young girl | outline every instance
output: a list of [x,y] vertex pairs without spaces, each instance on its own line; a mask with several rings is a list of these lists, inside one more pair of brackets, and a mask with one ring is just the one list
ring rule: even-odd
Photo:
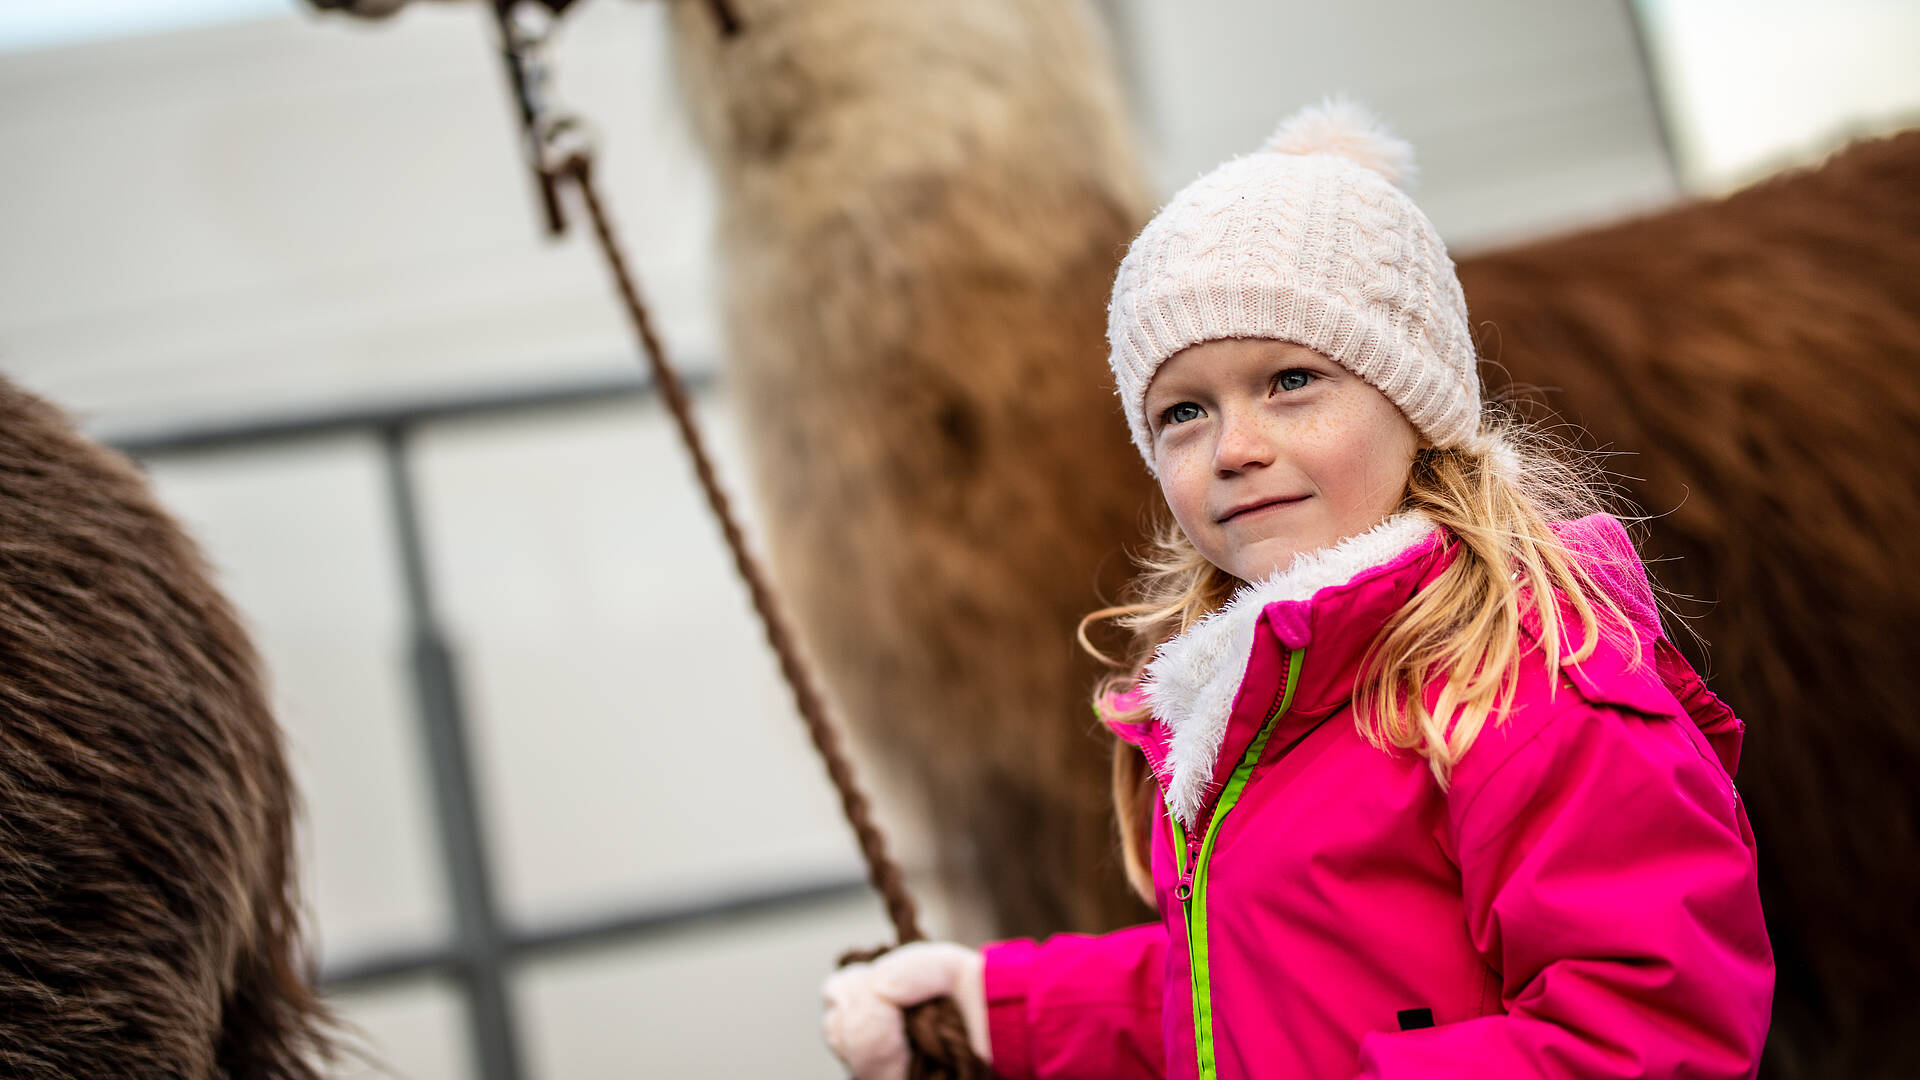
[[942,994],[958,1001],[977,1052],[1005,1077],[1753,1077],[1768,1024],[1773,968],[1757,892],[1752,836],[1732,780],[1742,727],[1664,638],[1646,576],[1619,521],[1601,513],[1594,475],[1481,403],[1463,293],[1434,228],[1398,187],[1412,154],[1361,108],[1334,101],[1294,116],[1261,151],[1229,161],[1179,192],[1134,242],[1119,270],[1110,310],[1111,363],[1132,433],[1173,514],[1126,607],[1108,610],[1136,633],[1135,662],[1097,696],[1096,711],[1119,738],[1114,790],[1129,874],[1162,921],[1106,935],[995,943],[978,952],[948,943],[911,945],[827,979],[827,1040],[861,1080],[907,1074],[900,1008]]

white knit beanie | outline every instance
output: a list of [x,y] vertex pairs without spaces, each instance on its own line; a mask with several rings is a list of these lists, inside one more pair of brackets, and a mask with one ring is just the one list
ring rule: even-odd
[[1476,435],[1481,398],[1464,297],[1450,259],[1431,223],[1398,185],[1413,172],[1412,151],[1362,105],[1331,99],[1286,119],[1259,152],[1231,159],[1186,186],[1143,228],[1119,267],[1109,308],[1110,361],[1134,439],[1151,472],[1153,459],[1143,400],[1158,366],[1187,346],[1222,338],[1273,338],[1314,348],[1376,388],[1433,444],[1443,448],[1468,445]]

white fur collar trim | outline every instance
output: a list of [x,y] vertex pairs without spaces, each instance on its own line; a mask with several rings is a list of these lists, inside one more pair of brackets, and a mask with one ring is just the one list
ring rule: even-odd
[[1173,734],[1164,767],[1170,811],[1188,829],[1208,795],[1215,762],[1228,727],[1231,709],[1251,657],[1254,634],[1261,613],[1272,603],[1307,600],[1325,588],[1349,583],[1365,571],[1391,561],[1431,535],[1436,527],[1424,514],[1409,513],[1392,516],[1371,530],[1322,549],[1300,554],[1285,568],[1258,582],[1243,585],[1224,606],[1158,647],[1142,678],[1141,689],[1154,714]]

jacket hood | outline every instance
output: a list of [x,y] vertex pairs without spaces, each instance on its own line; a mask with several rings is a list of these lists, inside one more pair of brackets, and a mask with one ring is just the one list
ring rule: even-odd
[[[1608,514],[1595,514],[1555,527],[1563,543],[1579,557],[1584,568],[1627,617],[1657,677],[1637,684],[1648,690],[1655,685],[1676,700],[1703,735],[1728,776],[1736,775],[1745,727],[1730,707],[1706,687],[1700,676],[1662,631],[1658,609],[1646,570],[1621,522]],[[1604,700],[1608,695],[1591,672],[1577,665],[1568,669],[1569,677],[1582,684],[1590,696]],[[1616,693],[1615,701],[1635,708],[1634,695]]]

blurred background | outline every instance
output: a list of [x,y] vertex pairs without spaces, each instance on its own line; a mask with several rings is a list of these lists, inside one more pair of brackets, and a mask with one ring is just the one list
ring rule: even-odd
[[[838,1075],[817,1036],[817,983],[839,951],[888,937],[843,825],[589,244],[543,240],[484,6],[426,3],[378,24],[320,17],[288,0],[65,0],[0,8],[0,371],[71,410],[89,433],[134,453],[207,550],[265,652],[307,807],[303,857],[328,994],[392,1074],[424,1080],[482,1075],[466,996],[475,979],[501,986],[527,1077]],[[1714,194],[1920,116],[1920,10],[1911,0],[1688,0],[1304,4],[1101,2],[1161,192],[1252,146],[1292,107],[1340,89],[1376,106],[1420,151],[1420,200],[1457,254]],[[744,476],[718,362],[712,190],[669,86],[662,3],[590,0],[568,13],[554,51],[557,99],[597,125],[602,176],[671,352],[684,364],[736,489]],[[409,652],[411,626],[441,632],[458,665],[449,695]],[[448,947],[462,918],[484,920],[502,946],[478,968],[453,962]],[[891,824],[910,867],[925,866],[926,848],[901,820]],[[961,917],[935,908],[936,933]]]

